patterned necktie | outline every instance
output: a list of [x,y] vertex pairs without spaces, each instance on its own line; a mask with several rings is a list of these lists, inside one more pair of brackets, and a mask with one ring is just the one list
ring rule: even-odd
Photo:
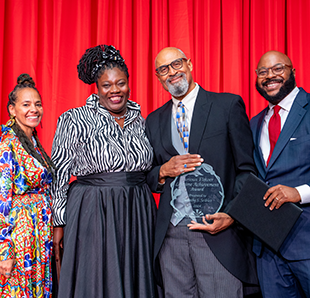
[[176,115],[176,121],[177,127],[180,137],[182,143],[186,151],[187,152],[188,152],[188,148],[189,134],[187,121],[185,111],[185,107],[183,103],[179,101],[178,106],[178,107]]
[[280,134],[281,130],[281,118],[279,114],[279,109],[280,111],[281,107],[277,105],[272,109],[274,109],[274,113],[270,119],[268,127],[269,135],[270,147],[270,151],[268,159],[266,164],[266,168],[268,166],[270,159],[274,149],[276,143]]

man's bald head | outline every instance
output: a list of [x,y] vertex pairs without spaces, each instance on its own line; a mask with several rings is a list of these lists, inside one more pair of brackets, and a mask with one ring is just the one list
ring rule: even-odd
[[280,61],[285,64],[290,65],[292,65],[292,63],[290,59],[287,55],[283,53],[278,51],[272,50],[273,51],[269,51],[262,55],[257,66],[257,68],[259,68],[261,67],[269,61],[271,60],[276,61]]
[[[163,75],[161,72],[157,71],[156,75],[158,79],[161,83],[164,89],[177,99],[181,100],[194,89],[195,85],[191,73],[193,67],[190,59],[187,58],[183,51],[177,48],[173,47],[168,47],[161,50],[158,54],[155,59],[155,66],[156,70],[161,67],[168,68],[168,72]],[[170,63],[177,61],[180,67],[176,67],[176,65]]]
[[268,101],[273,104],[278,104],[282,100],[294,89],[296,85],[295,78],[295,69],[293,69],[292,63],[289,57],[283,53],[276,51],[268,51],[261,57],[258,63],[257,68],[257,73],[256,88],[259,93]]
[[157,54],[157,55],[155,59],[155,68],[157,68],[157,61],[159,61],[159,62],[166,57],[174,54],[179,55],[180,58],[184,58],[187,59],[187,58],[183,51],[175,47],[167,47],[163,49]]

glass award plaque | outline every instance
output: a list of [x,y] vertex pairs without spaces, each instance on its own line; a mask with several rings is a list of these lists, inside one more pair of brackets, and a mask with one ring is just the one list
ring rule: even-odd
[[[210,165],[203,163],[201,166],[196,168],[195,171],[189,172],[176,177],[171,184],[171,198],[172,196],[171,204],[175,211],[176,216],[181,217],[187,216],[196,221],[197,222],[202,222],[202,217],[207,214],[213,214],[219,211],[222,206],[224,199],[224,191],[219,175],[218,177]],[[184,207],[182,210],[179,210],[182,204],[178,204],[180,200],[189,201],[191,205],[190,209]]]

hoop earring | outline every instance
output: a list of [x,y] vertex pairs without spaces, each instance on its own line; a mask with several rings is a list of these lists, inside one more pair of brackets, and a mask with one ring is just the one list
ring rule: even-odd
[[7,123],[7,126],[12,127],[15,123],[15,116],[11,115],[10,114],[10,119]]

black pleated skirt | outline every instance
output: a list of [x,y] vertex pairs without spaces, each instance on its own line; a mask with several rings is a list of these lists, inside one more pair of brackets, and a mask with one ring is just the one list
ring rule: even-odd
[[121,171],[120,173],[110,173],[96,174],[80,177],[71,184],[68,195],[67,210],[67,224],[64,229],[64,252],[61,270],[58,295],[59,298],[90,298],[94,297],[99,298],[103,297],[112,298],[148,298],[155,297],[155,289],[152,271],[152,253],[156,207],[153,197],[145,181],[145,174],[141,172],[126,173]]

